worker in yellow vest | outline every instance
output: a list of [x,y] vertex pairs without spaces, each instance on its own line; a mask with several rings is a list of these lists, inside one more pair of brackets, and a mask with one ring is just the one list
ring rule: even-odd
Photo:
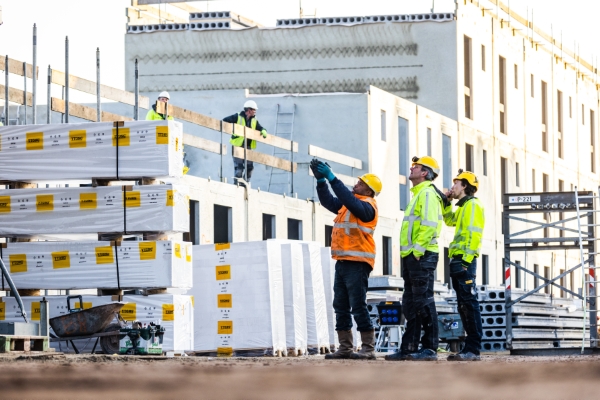
[[[145,119],[148,120],[165,120],[165,114],[159,113],[157,112],[156,108],[156,104],[153,104],[151,108],[148,112]],[[170,96],[168,92],[164,91],[159,94],[159,95],[157,100],[166,104],[170,100]],[[169,115],[167,120],[173,120],[173,117]]]
[[[376,255],[376,248],[373,236],[378,220],[378,210],[375,198],[382,190],[381,180],[375,175],[368,173],[361,176],[351,191],[335,176],[328,165],[314,159],[310,166],[317,181],[317,191],[320,203],[329,211],[336,214],[331,240],[331,248],[332,258],[337,260],[335,268],[333,308],[336,314],[336,329],[340,345],[335,353],[326,355],[325,359],[375,359],[375,332],[370,319],[366,301],[368,286],[368,278],[373,269]],[[362,339],[362,349],[357,353],[353,353],[352,315]],[[327,181],[337,197],[333,197],[328,188]]]
[[464,349],[457,354],[450,355],[446,360],[453,361],[479,361],[482,336],[482,328],[480,307],[477,296],[476,276],[477,264],[477,259],[481,251],[481,242],[485,222],[484,209],[479,199],[474,197],[480,184],[474,173],[460,169],[453,181],[453,187],[445,194],[450,199],[457,199],[457,210],[453,211],[452,204],[446,206],[443,213],[445,223],[449,226],[456,226],[454,238],[449,247],[449,255],[451,259],[449,265],[452,286],[456,293],[458,310],[467,335]]
[[[258,108],[256,102],[252,100],[249,100],[245,102],[243,111],[224,118],[223,121],[248,127],[255,130],[258,130],[265,139],[267,136],[267,132],[265,128],[261,126],[256,117],[256,113]],[[244,163],[244,159],[233,156],[235,176],[234,183],[237,183],[239,179],[243,178],[245,168]],[[238,135],[233,134],[230,141],[231,145],[240,147],[244,145],[244,134]],[[249,183],[254,167],[252,161],[246,161],[247,167],[245,181]],[[256,141],[251,139],[246,139],[246,148],[251,149],[256,149]]]

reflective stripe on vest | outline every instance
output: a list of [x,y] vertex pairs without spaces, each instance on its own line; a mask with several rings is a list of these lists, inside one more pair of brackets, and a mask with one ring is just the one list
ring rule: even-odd
[[[244,135],[239,136],[234,134],[233,133],[230,143],[234,146],[242,147],[244,140]],[[250,121],[250,128],[256,131],[257,122],[256,118],[252,117]],[[239,125],[246,126],[246,122],[244,118],[238,113],[238,117],[237,124]],[[256,140],[251,140],[249,149],[256,149]],[[235,126],[234,131],[235,133]]]
[[[474,227],[475,215],[475,204],[471,204],[471,214],[469,220],[469,222],[465,228],[464,223],[464,218],[462,218],[458,221],[458,225],[455,234],[453,242],[449,245],[449,250],[459,250],[464,252],[464,254],[472,255],[476,255],[480,254],[481,244],[480,244],[479,248],[474,250],[470,248],[472,236],[464,231],[468,231],[478,233],[483,233],[483,229],[478,227]],[[472,201],[476,201],[474,199],[463,205],[466,209],[466,205]],[[464,239],[468,237],[468,241],[465,244]]]
[[[428,215],[429,201],[429,192],[426,188],[419,192],[414,200],[413,204],[408,216],[403,217],[403,222],[408,221],[407,237],[408,245],[404,246],[401,246],[400,251],[407,251],[414,249],[422,253],[426,252],[426,248],[418,244],[413,244],[412,239],[412,233],[415,221],[420,221],[420,226],[427,226],[437,228],[439,224],[433,221],[424,220],[419,216],[415,215],[415,209],[418,202],[418,198],[425,192],[425,208],[424,215]],[[431,244],[437,244],[437,229],[432,238]],[[438,214],[438,220],[443,220],[442,214]]]

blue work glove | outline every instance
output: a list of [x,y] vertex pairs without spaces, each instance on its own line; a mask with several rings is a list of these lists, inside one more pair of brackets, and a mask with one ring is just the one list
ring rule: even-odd
[[267,131],[263,129],[261,132],[261,134],[263,137],[264,138],[268,137],[267,136]]
[[330,182],[335,179],[335,175],[333,173],[330,167],[326,164],[320,161],[319,162],[317,166],[317,171],[325,177]]

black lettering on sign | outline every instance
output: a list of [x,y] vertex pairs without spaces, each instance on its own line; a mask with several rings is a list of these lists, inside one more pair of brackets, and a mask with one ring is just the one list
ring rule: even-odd
[[41,201],[37,203],[37,204],[41,206],[44,205],[50,205],[50,202],[48,201]]
[[107,257],[111,255],[108,253],[97,253],[97,257]]
[[221,275],[222,274],[228,274],[228,271],[220,271],[217,273]]
[[28,142],[31,143],[39,143],[40,141],[40,139],[28,139]]
[[128,310],[125,309],[121,310],[121,313],[133,313],[133,310]]
[[129,201],[137,200],[137,196],[133,196],[135,197],[127,197],[126,200],[131,200]]
[[84,203],[91,203],[94,201],[92,200],[91,200],[87,199],[89,200],[82,200],[79,202]]
[[173,314],[173,310],[166,310],[166,314]]
[[0,203],[0,207],[7,207],[8,203]]
[[151,248],[142,248],[141,251],[144,252],[150,252],[154,250]]
[[80,141],[84,138],[81,136],[72,136],[71,139],[73,141]]
[[65,256],[55,256],[54,259],[56,261],[63,261],[67,259],[67,257]]
[[17,261],[12,261],[12,265],[15,266],[19,265],[23,265],[23,261],[21,260]]
[[158,133],[158,137],[168,137],[168,133]]

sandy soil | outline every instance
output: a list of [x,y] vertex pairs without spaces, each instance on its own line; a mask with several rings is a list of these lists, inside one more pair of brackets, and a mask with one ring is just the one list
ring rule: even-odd
[[512,356],[485,356],[481,362],[448,362],[442,357],[438,362],[388,362],[382,360],[364,362],[356,361],[326,361],[320,356],[305,358],[253,358],[249,359],[190,357],[153,360],[141,357],[115,356],[75,356],[55,355],[42,358],[36,356],[0,357],[0,399],[89,399],[93,398],[116,399],[184,399],[191,398],[228,399],[309,399],[388,398],[445,399],[450,398],[473,399],[487,398],[508,399],[594,399],[600,398],[600,356],[566,356],[554,357]]

